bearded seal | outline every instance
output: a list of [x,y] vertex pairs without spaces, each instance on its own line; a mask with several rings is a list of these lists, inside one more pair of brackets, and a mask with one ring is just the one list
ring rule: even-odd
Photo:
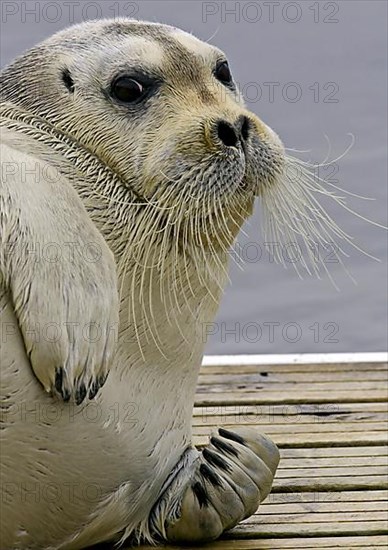
[[[39,548],[75,550],[106,541],[211,541],[253,513],[269,493],[280,456],[274,443],[251,428],[219,429],[202,451],[192,446],[191,419],[197,377],[204,349],[203,327],[214,319],[227,277],[228,251],[245,219],[251,214],[255,197],[263,193],[270,205],[283,174],[285,158],[283,145],[277,135],[244,105],[223,52],[185,32],[165,25],[121,19],[86,22],[60,32],[15,60],[1,74],[2,181],[0,199],[1,211],[0,302],[1,324],[2,448],[1,480],[2,486],[1,547],[10,549]],[[55,258],[43,251],[55,243]],[[85,254],[90,247],[99,254]]]

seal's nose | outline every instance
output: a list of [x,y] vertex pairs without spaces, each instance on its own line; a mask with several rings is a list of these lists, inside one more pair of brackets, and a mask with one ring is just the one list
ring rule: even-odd
[[249,119],[245,116],[241,115],[234,124],[224,120],[217,121],[217,135],[219,139],[225,146],[230,147],[235,147],[239,144],[237,143],[246,141],[249,137],[250,123]]
[[217,134],[219,139],[225,146],[230,147],[235,147],[239,140],[236,130],[231,123],[221,120],[217,124]]

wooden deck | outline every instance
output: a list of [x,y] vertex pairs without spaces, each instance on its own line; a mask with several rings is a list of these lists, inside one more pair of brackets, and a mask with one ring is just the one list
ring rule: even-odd
[[373,362],[310,364],[276,364],[203,366],[200,375],[193,421],[195,444],[200,445],[206,444],[208,434],[217,426],[251,425],[271,436],[281,449],[281,460],[272,492],[256,514],[225,535],[222,540],[204,546],[208,550],[225,550],[338,549],[388,549],[388,470],[387,433],[388,371],[386,362]]

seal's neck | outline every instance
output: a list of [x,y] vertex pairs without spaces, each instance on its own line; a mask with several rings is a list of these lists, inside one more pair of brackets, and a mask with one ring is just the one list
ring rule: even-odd
[[[115,172],[84,146],[43,118],[24,110],[18,106],[8,102],[1,102],[0,107],[0,126],[13,130],[33,139],[36,143],[36,152],[47,158],[47,150],[51,153],[47,160],[51,163],[53,159],[52,154],[60,156],[61,164],[55,163],[58,170],[64,173],[74,184],[81,174],[88,180],[90,194],[95,189],[95,192],[105,196],[108,181],[111,188],[123,189],[132,202],[143,201],[133,189],[129,188]],[[108,197],[113,201],[115,197]]]

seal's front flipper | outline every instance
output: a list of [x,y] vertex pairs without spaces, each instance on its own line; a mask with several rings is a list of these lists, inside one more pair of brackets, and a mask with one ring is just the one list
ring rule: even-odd
[[216,539],[226,530],[234,527],[237,523],[255,513],[259,505],[269,494],[279,460],[279,452],[275,444],[267,437],[259,434],[252,428],[239,428],[233,431],[221,429],[211,437],[209,445],[200,453],[194,449],[188,450],[171,476],[171,480],[152,512],[149,523],[150,531],[153,537],[172,542],[203,542]]
[[25,153],[26,145],[16,132],[4,130],[1,151],[2,160],[10,170],[3,170],[0,191],[0,285],[9,294],[33,371],[47,392],[53,392],[65,400],[73,399],[79,405],[86,397],[93,398],[105,380],[115,348],[118,323],[118,298],[115,260],[107,244],[92,222],[80,199],[67,180],[55,169],[37,156]]

